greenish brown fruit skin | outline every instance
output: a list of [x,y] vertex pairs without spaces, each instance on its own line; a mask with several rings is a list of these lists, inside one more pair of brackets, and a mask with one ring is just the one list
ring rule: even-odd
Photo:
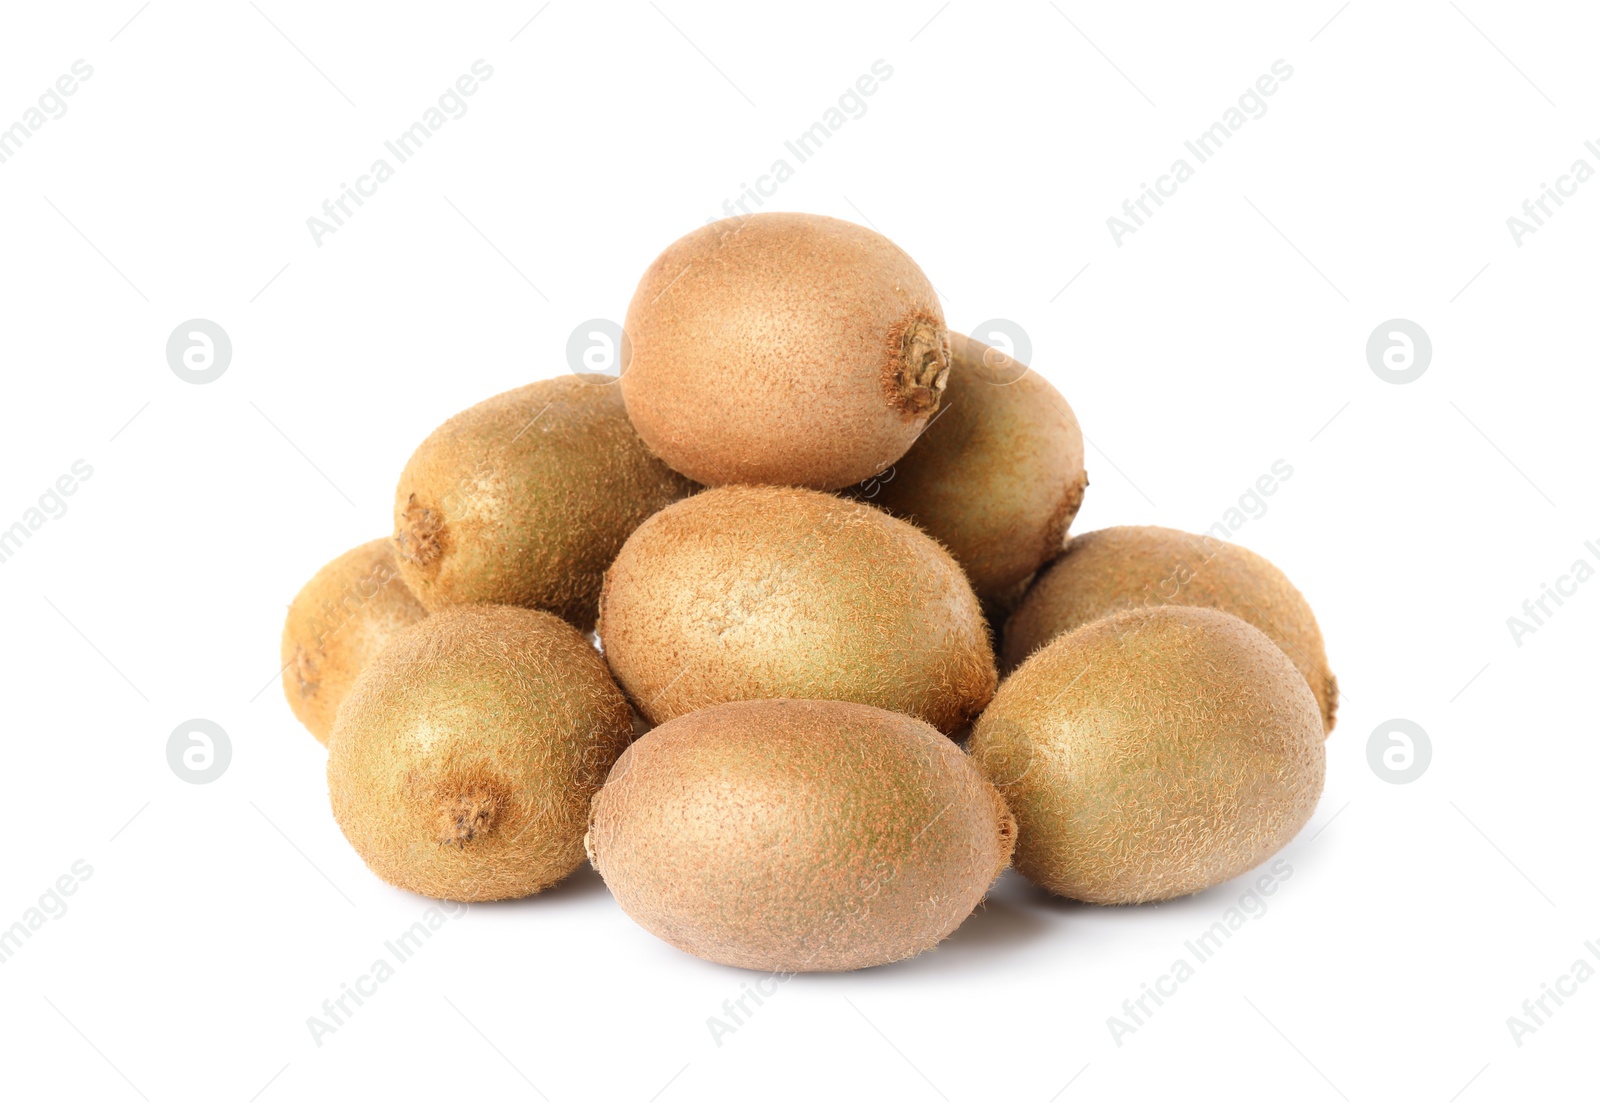
[[426,610],[401,580],[389,539],[381,538],[351,549],[324,566],[302,588],[289,606],[281,639],[282,683],[286,699],[298,720],[325,746],[329,740],[338,707],[358,675],[398,632],[428,616]]
[[1337,680],[1330,669],[1320,629],[1310,605],[1283,573],[1265,558],[1245,548],[1218,539],[1155,526],[1121,526],[1073,536],[1061,556],[1040,574],[1004,628],[1002,649],[1003,668],[1010,670],[1051,639],[1114,612],[1168,604],[1212,608],[1236,615],[1267,634],[1301,671],[1317,700],[1326,734],[1334,727],[1338,702]]
[[527,896],[564,878],[582,862],[588,804],[633,733],[632,712],[590,643],[572,626],[549,613],[505,606],[458,606],[441,611],[400,634],[360,675],[340,710],[329,745],[327,775],[333,813],[346,838],[376,875],[396,886],[433,898],[472,902]]
[[639,283],[624,322],[632,353],[620,383],[629,414],[648,447],[675,469],[703,484],[764,483],[831,489],[854,484],[900,459],[938,406],[949,365],[949,345],[938,296],[920,268],[896,245],[871,230],[836,219],[799,213],[762,213],[709,224],[674,242],[653,262]]
[[941,942],[972,912],[1009,860],[1016,826],[999,795],[955,745],[920,720],[868,706],[832,701],[776,700],[721,704],[676,719],[649,732],[624,753],[592,805],[587,846],[591,859],[625,912],[653,935],[700,958],[747,969],[788,972],[852,970],[907,959]]
[[449,419],[424,441],[407,463],[396,492],[394,543],[404,581],[429,610],[471,603],[507,604],[552,611],[586,632],[593,627],[604,571],[630,532],[650,514],[690,492],[694,485],[653,457],[633,430],[616,387],[568,376],[539,382],[493,397]]
[[1325,761],[1321,716],[1309,687],[1285,654],[1266,635],[1232,614],[1204,608],[1168,606],[1117,613],[1054,639],[1009,676],[975,727],[969,748],[976,764],[999,789],[1019,822],[1015,865],[1029,879],[1057,894],[1095,904],[1128,904],[1164,900],[1200,891],[1251,870],[1287,844],[1311,817],[1323,788]]
[[1060,552],[1069,525],[1078,512],[1088,483],[1081,430],[1071,407],[1048,381],[997,349],[952,331],[952,363],[941,409],[905,456],[894,465],[892,477],[875,480],[874,504],[914,523],[945,545],[963,568],[981,600],[999,599]]
[[639,711],[655,724],[719,702],[786,697],[855,701],[907,713],[950,733],[978,714],[994,692],[997,678],[988,630],[970,586],[951,556],[921,531],[870,506],[815,491],[771,486],[729,486],[703,491],[652,516],[627,541],[608,572],[601,600],[600,637],[612,671]]

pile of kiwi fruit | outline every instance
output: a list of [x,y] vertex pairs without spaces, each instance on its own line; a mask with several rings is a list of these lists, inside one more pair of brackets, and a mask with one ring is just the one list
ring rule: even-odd
[[282,637],[283,686],[293,712],[327,749],[327,785],[336,824],[376,876],[419,895],[470,903],[535,895],[590,861],[627,915],[666,943],[713,962],[766,971],[849,970],[903,960],[937,946],[973,912],[1008,865],[1047,892],[1098,905],[1133,905],[1195,893],[1252,870],[1305,826],[1319,799],[1338,693],[1312,609],[1282,572],[1258,555],[1212,537],[1141,525],[1067,535],[1088,486],[1078,417],[1052,384],[1001,350],[948,329],[935,288],[911,258],[877,232],[826,216],[765,213],[708,224],[667,247],[642,277],[623,326],[632,355],[615,377],[573,373],[497,395],[445,421],[403,465],[389,535],[345,553],[318,571],[292,601]]

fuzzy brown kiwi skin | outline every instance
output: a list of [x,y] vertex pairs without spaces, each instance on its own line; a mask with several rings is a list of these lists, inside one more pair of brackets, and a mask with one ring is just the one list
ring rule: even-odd
[[871,502],[921,527],[945,545],[962,565],[981,600],[999,600],[1058,553],[1087,487],[1082,433],[1072,408],[1048,381],[1003,353],[956,332],[950,333],[952,355],[941,411],[889,475],[870,482]]
[[399,565],[407,584],[429,610],[470,603],[507,604],[549,610],[587,632],[593,626],[604,570],[632,529],[658,509],[692,491],[693,485],[651,455],[631,427],[616,387],[567,377],[543,381],[496,396],[447,420],[417,449],[404,470],[396,492],[394,541]]
[[1005,625],[1002,664],[1008,671],[1054,637],[1114,612],[1131,608],[1168,604],[1215,608],[1236,615],[1268,635],[1303,673],[1319,704],[1326,733],[1334,727],[1338,702],[1337,682],[1329,667],[1321,631],[1308,602],[1276,566],[1252,551],[1218,539],[1155,526],[1121,526],[1073,536],[1062,555],[1039,575]]
[[347,839],[374,872],[393,885],[430,897],[461,901],[482,901],[527,896],[559,881],[581,863],[589,802],[633,734],[632,712],[588,640],[569,624],[549,613],[505,606],[456,606],[441,611],[400,634],[362,673],[340,711],[329,746],[328,781],[333,814]]
[[639,711],[654,724],[719,702],[786,697],[855,701],[918,716],[943,732],[954,732],[979,713],[997,685],[992,646],[979,603],[958,566],[943,548],[914,527],[868,505],[805,489],[761,486],[729,486],[707,490],[659,512],[631,535],[607,574],[601,601],[600,636],[612,671]]
[[397,633],[427,616],[426,610],[402,581],[389,539],[381,538],[349,550],[320,569],[293,599],[287,614],[281,639],[282,682],[286,699],[298,720],[325,746],[328,741],[339,705],[360,673]]
[[678,471],[703,484],[760,483],[832,489],[851,485],[887,467],[905,453],[939,405],[950,361],[948,337],[937,294],[919,267],[897,246],[869,229],[820,215],[761,213],[704,226],[673,243],[649,266],[630,304],[625,325],[633,354],[620,382],[630,417],[651,450]]
[[1016,835],[1015,821],[998,793],[954,744],[918,720],[868,706],[834,701],[770,700],[723,704],[686,715],[654,729],[625,752],[592,804],[586,844],[590,858],[626,912],[649,931],[684,951],[719,963],[756,970],[792,972],[857,969],[905,959],[936,945],[964,921],[1008,863]]
[[1095,904],[1123,904],[1167,900],[1216,885],[1256,867],[1289,842],[1311,817],[1323,787],[1325,764],[1321,716],[1309,687],[1285,654],[1263,633],[1231,614],[1204,608],[1167,606],[1126,611],[1082,626],[1038,650],[1008,678],[974,729],[970,747],[974,760],[1003,793],[1019,824],[1015,864],[1025,876],[1055,893]]

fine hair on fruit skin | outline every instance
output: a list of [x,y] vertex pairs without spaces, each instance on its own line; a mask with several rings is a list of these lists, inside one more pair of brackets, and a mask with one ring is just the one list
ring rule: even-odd
[[1072,409],[1048,381],[999,350],[952,331],[952,362],[941,408],[906,455],[860,494],[881,507],[918,525],[946,546],[963,568],[981,600],[997,600],[1060,552],[1067,529],[1080,508],[1087,483],[1082,433]]
[[394,537],[399,565],[407,584],[429,610],[470,603],[508,604],[551,611],[586,631],[592,628],[604,570],[632,529],[656,510],[690,492],[693,485],[651,455],[630,425],[616,387],[571,376],[541,381],[494,397],[450,418],[421,444],[405,467],[396,492]]
[[459,606],[441,610],[398,636],[361,674],[339,712],[330,744],[327,772],[332,810],[347,839],[375,873],[392,884],[426,896],[459,901],[483,901],[528,896],[562,879],[581,863],[588,803],[633,735],[632,713],[592,646],[573,626],[549,613],[507,606]]
[[1214,538],[1156,526],[1121,526],[1073,536],[1058,559],[1041,572],[1005,625],[1002,648],[1003,667],[1009,671],[1054,637],[1117,611],[1168,604],[1213,608],[1236,615],[1268,635],[1303,673],[1318,702],[1326,733],[1334,727],[1338,702],[1338,683],[1330,669],[1321,632],[1310,605],[1281,571],[1265,558],[1245,548]]
[[294,714],[321,743],[327,744],[338,708],[357,676],[399,631],[423,619],[428,613],[401,579],[389,539],[380,537],[348,551],[321,568],[299,592],[289,606],[281,639],[282,680],[285,696]]
[[956,745],[921,721],[874,707],[834,701],[770,700],[729,703],[687,714],[650,731],[624,753],[592,805],[586,843],[591,859],[622,907],[641,926],[681,950],[726,965],[773,972],[852,970],[910,958],[942,941],[970,914],[1009,861],[1016,825],[998,794]]
[[1203,890],[1252,869],[1287,844],[1311,817],[1322,790],[1325,766],[1323,729],[1316,701],[1300,672],[1264,633],[1231,614],[1207,608],[1160,606],[1117,613],[1054,639],[1009,676],[975,727],[970,746],[974,761],[1005,797],[1018,822],[1017,869],[1056,894],[1096,904],[1126,904],[1165,900]]
[[950,361],[947,331],[936,291],[914,261],[890,241],[871,230],[838,219],[800,213],[760,213],[707,224],[668,246],[646,271],[629,306],[625,327],[633,351],[620,380],[629,415],[651,450],[675,469],[703,484],[762,483],[833,489],[848,486],[888,467],[903,455],[938,407]]
[[649,519],[629,538],[606,575],[599,629],[607,662],[633,704],[654,724],[719,702],[789,697],[853,701],[914,715],[949,734],[978,714],[994,692],[997,678],[987,626],[969,584],[948,552],[916,528],[868,505],[800,488],[737,485],[710,489],[674,504]]

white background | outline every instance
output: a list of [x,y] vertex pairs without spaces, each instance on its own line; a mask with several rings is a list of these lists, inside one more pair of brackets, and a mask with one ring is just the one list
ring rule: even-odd
[[[80,57],[94,75],[0,170],[4,383],[0,529],[82,458],[94,474],[0,571],[6,710],[0,927],[16,921],[80,858],[94,873],[0,970],[0,1091],[12,1098],[176,1101],[389,1099],[710,1100],[1520,1100],[1591,1095],[1600,983],[1588,982],[1518,1047],[1506,1023],[1600,938],[1594,856],[1596,581],[1585,584],[1518,646],[1505,622],[1596,543],[1593,314],[1600,182],[1590,182],[1519,246],[1505,222],[1600,137],[1594,15],[1573,4],[1100,5],[1051,2],[758,5],[515,3],[461,6],[123,2],[98,5],[7,5],[0,28],[0,127],[16,121]],[[322,562],[387,530],[393,483],[412,448],[445,416],[500,391],[565,371],[566,338],[584,319],[620,316],[647,262],[763,173],[880,58],[894,74],[768,204],[871,223],[915,256],[941,292],[952,327],[1014,319],[1088,432],[1091,487],[1076,530],[1133,522],[1206,529],[1280,458],[1295,472],[1235,538],[1275,560],[1314,603],[1344,692],[1321,808],[1286,854],[1294,874],[1217,956],[1119,1047],[1106,1025],[1240,897],[1244,881],[1154,908],[1100,909],[1046,899],[1012,875],[946,945],[912,962],[849,975],[794,978],[718,1047],[706,1024],[753,976],[689,958],[631,924],[587,867],[555,891],[454,919],[319,1048],[306,1024],[429,906],[369,874],[328,814],[323,750],[293,719],[275,682],[283,607]],[[316,245],[305,223],[481,57],[494,69],[475,97],[342,228]],[[1294,76],[1143,228],[1116,244],[1105,222],[1280,59]],[[221,380],[195,387],[169,371],[163,348],[177,324],[198,316],[225,327],[235,355]],[[1425,376],[1401,387],[1377,378],[1363,351],[1374,327],[1397,316],[1425,327],[1435,350]],[[193,786],[168,769],[167,736],[190,717],[224,726],[234,758],[218,782]],[[1414,720],[1431,736],[1432,765],[1408,786],[1384,782],[1367,763],[1368,737],[1392,717]]]

